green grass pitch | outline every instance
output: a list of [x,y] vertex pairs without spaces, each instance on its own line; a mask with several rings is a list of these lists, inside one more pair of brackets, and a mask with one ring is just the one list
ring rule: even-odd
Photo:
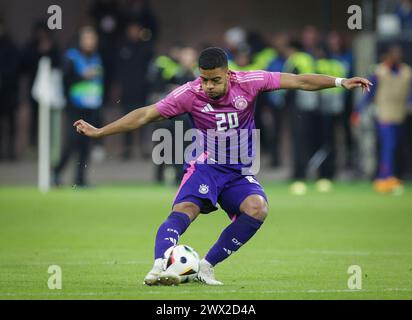
[[[355,184],[338,184],[330,194],[318,194],[312,186],[306,196],[290,196],[287,184],[264,184],[270,203],[269,217],[254,238],[226,261],[216,267],[216,276],[225,286],[214,287],[193,283],[172,287],[147,287],[141,283],[152,264],[154,236],[158,226],[168,214],[176,189],[153,185],[121,186],[105,186],[82,190],[68,188],[52,191],[48,194],[40,194],[32,187],[0,187],[0,299],[412,299],[412,191],[409,185],[402,196],[376,195],[367,183]],[[203,256],[218,237],[223,228],[230,222],[222,210],[199,217],[182,237],[180,243],[191,245]],[[62,271],[62,290],[50,290],[47,285],[49,276],[48,269],[49,265],[59,265]],[[362,290],[348,289],[348,268],[352,265],[360,265],[362,272]]]

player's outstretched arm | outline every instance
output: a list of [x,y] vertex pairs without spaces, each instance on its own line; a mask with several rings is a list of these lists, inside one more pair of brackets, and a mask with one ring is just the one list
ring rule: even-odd
[[347,89],[362,88],[364,92],[365,90],[369,91],[372,84],[368,79],[359,77],[355,77],[346,79],[337,78],[325,75],[317,74],[305,74],[297,75],[289,73],[280,73],[280,89],[296,89],[303,90],[312,91],[336,87],[337,86],[341,86]]
[[94,138],[97,138],[119,133],[130,131],[138,128],[143,126],[148,123],[165,119],[157,110],[156,105],[151,105],[145,107],[139,108],[132,111],[121,118],[101,128],[97,128],[93,126],[85,121],[81,119],[76,121],[73,125],[76,129],[78,133]]

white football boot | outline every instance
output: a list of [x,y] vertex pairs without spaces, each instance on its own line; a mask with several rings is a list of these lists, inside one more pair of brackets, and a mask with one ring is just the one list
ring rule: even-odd
[[223,283],[215,279],[214,270],[212,266],[209,262],[204,259],[202,259],[199,263],[199,271],[197,275],[197,280],[204,283],[208,285],[223,285]]
[[160,283],[160,274],[161,274],[163,270],[162,267],[163,263],[163,259],[159,258],[155,260],[153,268],[151,269],[144,279],[144,284],[151,286],[154,285],[159,285]]
[[159,280],[160,285],[169,286],[177,285],[180,284],[181,280],[179,276],[179,275],[176,274],[171,272],[165,271],[163,271],[160,273]]
[[151,286],[156,285],[166,285],[164,286],[178,285],[180,282],[180,277],[174,273],[168,272],[163,271],[163,265],[164,259],[159,258],[155,260],[153,268],[151,269],[144,279],[144,284]]

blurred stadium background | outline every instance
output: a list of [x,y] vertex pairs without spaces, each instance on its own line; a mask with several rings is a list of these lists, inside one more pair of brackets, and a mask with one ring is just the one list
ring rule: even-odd
[[[4,72],[13,72],[7,88],[4,84],[2,90],[12,95],[2,101],[0,173],[2,184],[36,184],[37,176],[38,104],[31,95],[31,91],[41,55],[51,56],[53,67],[64,71],[67,49],[77,45],[76,38],[80,27],[88,25],[97,27],[99,39],[98,51],[103,61],[104,79],[104,100],[98,111],[98,123],[107,123],[135,107],[155,101],[176,85],[196,75],[178,73],[180,63],[191,64],[197,52],[207,45],[217,45],[227,48],[235,69],[264,68],[274,70],[284,68],[285,48],[291,43],[300,42],[303,51],[311,54],[315,61],[321,59],[337,60],[344,66],[346,75],[370,76],[374,71],[374,65],[380,62],[388,43],[398,43],[404,48],[404,60],[412,64],[412,49],[410,37],[410,12],[400,18],[400,4],[407,5],[409,1],[338,1],[316,0],[303,12],[299,1],[280,2],[262,1],[257,5],[250,1],[209,1],[206,8],[188,1],[124,1],[57,1],[53,3],[61,6],[63,14],[63,29],[51,31],[46,28],[48,1],[2,1],[1,8],[4,32],[9,39],[2,47]],[[278,96],[264,96],[258,103],[256,121],[262,132],[262,149],[263,163],[261,177],[270,181],[292,179],[303,174],[294,172],[294,155],[312,158],[311,166],[305,169],[317,168],[323,160],[311,157],[324,146],[331,151],[333,159],[326,159],[326,177],[346,180],[357,179],[372,180],[376,175],[378,163],[378,145],[371,112],[364,112],[362,125],[355,127],[351,125],[351,114],[360,98],[358,93],[343,96],[338,94],[336,100],[343,99],[344,106],[333,112],[333,125],[306,138],[294,131],[291,101]],[[152,146],[150,135],[152,127],[132,134],[126,138],[120,136],[110,137],[93,144],[86,172],[89,184],[159,180],[159,170],[153,167],[150,155]],[[396,162],[397,176],[406,180],[410,179],[412,170],[411,141],[410,107],[404,122],[406,126]],[[66,111],[54,111],[51,118],[52,138],[51,161],[55,167],[61,156],[67,130]],[[349,30],[347,24],[349,17],[348,6],[362,5],[362,30]],[[316,113],[308,123],[315,128],[322,124],[322,105],[318,102]],[[75,184],[71,165],[63,173],[62,184]],[[126,29],[136,24],[138,45],[133,46],[133,26],[128,40]],[[203,10],[207,10],[207,15],[197,16]],[[304,160],[300,167],[307,165],[310,160]],[[308,150],[302,150],[305,144],[309,144]],[[9,64],[7,55],[14,57]],[[325,135],[334,136],[328,140]],[[316,178],[311,170],[306,170]]]
[[[181,174],[181,166],[154,166],[151,156],[153,145],[150,133],[158,127],[173,128],[173,122],[165,121],[126,135],[111,136],[98,141],[81,140],[73,135],[72,120],[79,115],[67,95],[78,80],[73,71],[73,48],[78,48],[80,37],[89,45],[100,68],[90,76],[100,84],[102,101],[88,115],[98,127],[135,108],[157,101],[173,88],[196,77],[196,56],[201,49],[213,45],[227,49],[233,69],[328,73],[341,77],[357,75],[376,79],[377,64],[390,65],[397,82],[410,85],[402,91],[381,80],[377,85],[385,87],[382,99],[403,95],[408,97],[397,103],[402,115],[394,122],[403,132],[387,138],[381,136],[375,96],[365,99],[361,92],[329,91],[330,95],[317,94],[313,103],[302,104],[298,97],[288,92],[262,95],[257,104],[256,122],[261,131],[262,166],[258,177],[268,191],[276,221],[269,222],[260,237],[232,261],[240,263],[246,256],[253,270],[260,270],[259,257],[270,255],[270,243],[280,245],[273,251],[281,263],[276,267],[281,279],[264,284],[244,270],[240,272],[254,289],[238,296],[234,293],[242,284],[231,283],[222,296],[194,287],[202,298],[307,298],[307,288],[321,288],[310,297],[351,297],[335,289],[346,284],[346,268],[338,275],[337,266],[362,263],[381,276],[361,298],[411,298],[411,225],[409,184],[412,177],[412,93],[410,80],[404,79],[398,69],[402,51],[404,63],[412,65],[412,0],[339,0],[285,1],[263,0],[188,1],[136,0],[54,1],[2,0],[0,4],[0,231],[2,279],[0,289],[1,297],[50,297],[37,283],[45,284],[43,269],[53,262],[65,265],[76,274],[67,277],[73,281],[69,297],[97,297],[111,285],[106,297],[169,297],[169,291],[136,293],[126,274],[131,273],[141,279],[149,266],[155,228],[167,214]],[[39,135],[39,98],[45,91],[33,89],[43,57],[48,57],[56,77],[51,89],[61,93],[50,106],[50,166],[46,168],[51,190],[45,197],[36,190],[39,180]],[[185,239],[203,254],[210,242],[203,239],[216,223],[227,224],[222,214],[194,227],[199,237],[192,233]],[[62,10],[62,30],[48,30],[47,7],[58,4]],[[348,7],[357,4],[362,8],[362,30],[348,30]],[[147,229],[138,217],[152,205]],[[234,277],[229,264],[219,269],[224,279]],[[306,197],[296,198],[289,193],[302,194],[307,186],[309,190]],[[192,297],[190,290],[174,297]],[[393,178],[390,184],[376,184],[387,178]],[[271,272],[270,264],[262,269],[260,273]],[[335,281],[318,287],[330,277]],[[318,268],[323,275],[310,273]],[[15,275],[15,269],[28,276]]]

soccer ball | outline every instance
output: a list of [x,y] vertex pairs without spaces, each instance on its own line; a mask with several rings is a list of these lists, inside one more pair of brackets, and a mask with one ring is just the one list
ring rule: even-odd
[[181,283],[189,282],[195,278],[199,270],[199,256],[196,251],[192,248],[186,245],[177,245],[171,247],[167,249],[164,255],[163,270],[172,272],[180,276]]
[[306,194],[307,192],[307,187],[305,183],[300,181],[297,181],[293,183],[292,184],[290,187],[290,191],[293,195],[297,195],[301,196]]
[[321,179],[317,181],[316,186],[317,191],[322,193],[326,193],[331,191],[332,189],[332,182],[328,179]]

